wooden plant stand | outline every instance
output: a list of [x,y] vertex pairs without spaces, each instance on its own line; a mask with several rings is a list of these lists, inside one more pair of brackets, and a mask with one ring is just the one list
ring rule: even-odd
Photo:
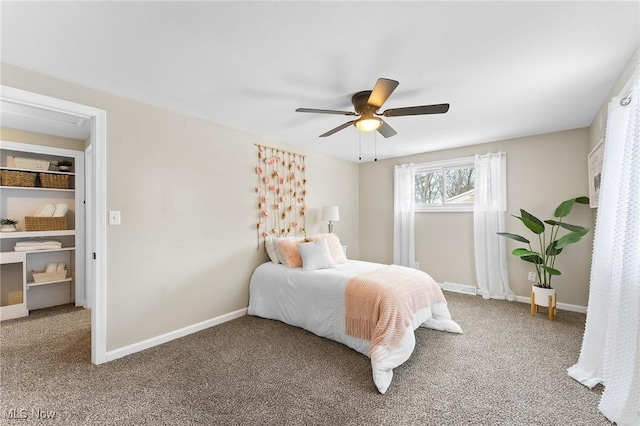
[[[556,307],[553,302],[553,296],[549,295],[548,298],[548,319],[553,320],[556,316]],[[535,316],[539,311],[540,306],[535,304],[535,294],[532,290],[531,295],[531,316]],[[557,305],[557,299],[556,302]]]

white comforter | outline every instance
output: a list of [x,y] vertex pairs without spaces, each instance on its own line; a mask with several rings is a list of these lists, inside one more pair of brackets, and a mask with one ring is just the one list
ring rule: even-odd
[[[304,271],[300,268],[290,268],[281,264],[265,263],[256,268],[250,282],[250,297],[248,314],[279,321],[302,328],[322,337],[328,338],[341,343],[369,357],[370,341],[350,336],[345,333],[345,289],[351,277],[386,266],[374,263],[350,260],[343,264],[337,265],[336,269],[327,269],[315,271]],[[419,326],[456,333],[463,333],[458,324],[451,320],[451,316],[446,304],[441,302],[417,312],[399,344],[388,357],[378,362],[372,361],[373,380],[379,392],[384,394],[390,385],[393,375],[393,369],[406,361],[412,353],[415,346],[414,330]]]

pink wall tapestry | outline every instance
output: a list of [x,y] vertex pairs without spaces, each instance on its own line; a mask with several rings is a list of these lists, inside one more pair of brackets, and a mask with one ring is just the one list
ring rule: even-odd
[[258,151],[258,161],[255,170],[258,185],[254,188],[257,195],[257,227],[258,245],[268,237],[300,236],[306,236],[305,221],[307,210],[305,202],[307,181],[305,177],[305,156],[275,148],[256,144]]

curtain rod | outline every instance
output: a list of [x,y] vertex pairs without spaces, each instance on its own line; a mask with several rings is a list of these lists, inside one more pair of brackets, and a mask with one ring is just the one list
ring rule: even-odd
[[283,149],[255,143],[254,145],[260,148],[268,149],[272,150],[286,154],[289,154],[305,158],[305,155],[289,151]]
[[498,151],[500,152],[483,154],[478,154],[474,157],[477,158],[483,158],[487,157],[490,158],[495,156],[496,157],[505,156],[507,155],[506,152]]

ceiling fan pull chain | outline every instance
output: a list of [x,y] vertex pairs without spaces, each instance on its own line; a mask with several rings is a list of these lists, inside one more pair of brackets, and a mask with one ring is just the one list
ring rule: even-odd
[[359,161],[363,160],[362,159],[361,154],[361,133],[362,132],[358,131],[359,139]]
[[374,161],[378,162],[377,161],[377,132],[374,132]]

